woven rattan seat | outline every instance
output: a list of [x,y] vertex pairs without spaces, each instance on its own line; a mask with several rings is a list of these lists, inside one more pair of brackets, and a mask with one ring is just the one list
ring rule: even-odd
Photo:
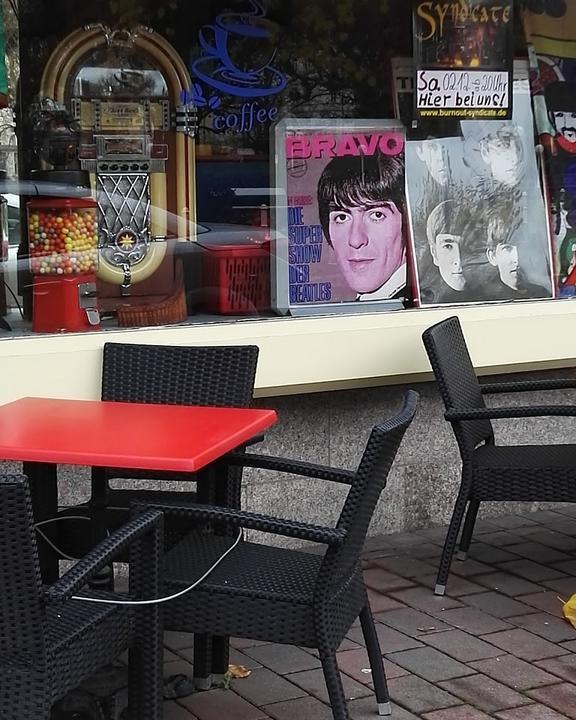
[[464,560],[469,548],[480,501],[576,502],[576,445],[530,445],[504,446],[496,444],[491,420],[496,419],[576,415],[576,405],[566,405],[487,407],[483,398],[489,394],[561,390],[576,387],[576,379],[563,379],[487,384],[481,385],[477,379],[458,317],[452,317],[429,328],[423,333],[423,340],[446,409],[445,418],[451,422],[459,448],[462,461],[462,479],[441,557],[435,592],[440,595],[444,593],[461,525],[465,515],[460,542],[460,558]]
[[130,596],[135,600],[157,597],[159,588],[163,519],[161,513],[149,510],[134,519],[95,548],[61,578],[50,586],[41,586],[39,565],[28,480],[23,476],[1,476],[0,481],[0,641],[0,719],[5,720],[48,720],[52,705],[102,667],[112,661],[129,648],[129,720],[161,720],[161,698],[162,642],[158,606],[149,605],[138,607],[87,603],[72,597],[89,594],[81,590],[90,579],[119,553],[131,545]]
[[[389,714],[390,707],[380,648],[367,598],[359,558],[369,524],[403,436],[415,413],[417,395],[409,390],[401,413],[373,429],[356,472],[249,453],[228,457],[229,465],[263,468],[341,483],[349,487],[336,527],[324,527],[237,510],[206,505],[186,506],[171,505],[153,506],[164,511],[168,517],[186,517],[197,523],[198,529],[173,548],[166,556],[165,591],[171,594],[189,587],[236,539],[232,537],[239,527],[314,542],[328,547],[321,555],[242,540],[205,580],[195,588],[165,606],[165,624],[168,629],[236,636],[278,643],[292,644],[318,649],[335,720],[345,720],[349,717],[335,652],[355,619],[359,616],[365,639],[380,713]],[[231,536],[210,535],[204,529],[208,522],[227,528]]]

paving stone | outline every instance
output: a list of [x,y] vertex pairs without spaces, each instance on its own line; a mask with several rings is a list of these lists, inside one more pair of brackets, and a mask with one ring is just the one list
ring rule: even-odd
[[163,702],[163,720],[196,720],[196,718],[186,709],[174,701]]
[[559,578],[566,574],[552,567],[540,564],[524,558],[525,559],[516,560],[499,564],[501,571],[517,575],[531,581],[537,582],[545,580],[549,580]]
[[562,614],[562,602],[559,598],[557,592],[544,590],[541,592],[530,595],[522,596],[521,600],[525,604],[561,618]]
[[254,705],[260,706],[302,697],[306,694],[303,690],[267,668],[255,668],[248,677],[232,681],[232,689],[238,694]]
[[568,641],[575,638],[575,629],[563,619],[558,618],[546,613],[537,613],[508,618],[509,622],[536,634],[554,643],[560,643],[564,641]]
[[363,572],[364,579],[366,586],[379,593],[386,593],[390,591],[414,586],[414,583],[410,580],[385,570],[379,564],[375,564],[370,568]]
[[444,526],[434,526],[427,528],[421,528],[417,530],[417,534],[431,541],[436,541],[440,544],[443,544],[446,536],[447,527],[443,525]]
[[545,660],[537,662],[537,665],[544,670],[572,683],[576,684],[576,654],[571,653],[560,657]]
[[401,603],[387,595],[378,593],[367,587],[367,593],[370,607],[373,614],[403,607]]
[[472,707],[469,705],[464,705],[423,714],[422,717],[425,720],[490,720],[491,717],[482,711]]
[[[381,623],[387,625],[412,637],[418,637],[428,633],[449,630],[450,626],[442,622],[436,618],[412,608],[404,608],[377,615],[377,620]],[[444,606],[440,602],[440,611]],[[438,600],[442,600],[445,598],[439,597]]]
[[392,654],[388,657],[394,663],[431,682],[463,676],[476,673],[470,669],[465,665],[452,659],[451,657],[430,647],[425,647]]
[[459,630],[452,630],[423,637],[423,641],[441,651],[462,662],[468,662],[497,656],[502,653],[498,648],[477,638],[470,634]]
[[520,527],[534,526],[538,522],[531,516],[534,514],[530,513],[529,515],[508,515],[490,518],[490,523],[498,527],[506,529],[514,529]]
[[442,552],[442,548],[438,545],[430,543],[422,543],[424,544],[412,546],[410,549],[410,556],[416,558],[425,560],[437,564]]
[[[437,612],[446,609],[462,607],[462,602],[448,596],[438,596],[429,588],[420,586],[403,590],[393,591],[390,592],[391,597],[403,604],[429,613],[432,610]],[[456,585],[458,580],[456,578]]]
[[[331,710],[327,705],[312,697],[307,696],[303,698],[269,705],[262,708],[268,715],[275,720],[333,720],[333,715]],[[229,720],[223,717],[218,720]]]
[[486,592],[480,594],[467,596],[466,603],[496,617],[503,619],[525,613],[527,614],[533,612],[532,608],[513,599],[496,592]]
[[[351,650],[337,653],[337,660],[341,671],[361,683],[373,687],[372,674],[366,650],[364,647],[358,650]],[[408,674],[408,671],[396,665],[388,659],[384,659],[385,674],[388,679],[402,676]]]
[[477,561],[471,558],[470,558],[465,561],[459,561],[455,559],[452,563],[451,568],[451,574],[463,577],[473,577],[487,573],[494,572],[494,567],[486,563]]
[[[348,707],[350,715],[350,720],[375,720],[379,717],[376,713],[376,701],[374,697],[366,697],[348,702]],[[391,702],[391,720],[418,720],[417,717],[407,710]]]
[[[455,575],[451,575],[447,590],[448,596],[457,598],[464,595],[482,592],[484,588],[480,585],[465,578]],[[419,583],[426,586],[427,588],[434,589],[437,581],[437,574],[417,578]]]
[[173,650],[192,648],[194,635],[190,633],[177,632],[171,631],[164,631],[164,645]]
[[512,597],[541,592],[542,588],[537,584],[504,572],[494,572],[496,573],[485,574],[478,577],[477,582],[493,590]]
[[541,526],[536,526],[533,528],[521,528],[517,530],[518,534],[522,534],[526,538],[563,551],[570,552],[576,550],[576,538],[571,537],[564,534],[555,532]]
[[[522,537],[514,532],[510,532],[503,530],[498,530],[492,533],[483,534],[482,538],[482,542],[480,545],[488,544],[495,547],[500,547],[517,544],[522,541]],[[475,558],[475,550],[477,543],[473,541],[470,548],[470,556]]]
[[[285,676],[286,679],[295,684],[307,693],[315,697],[323,702],[329,702],[327,689],[322,669],[314,669]],[[341,674],[342,682],[346,698],[349,700],[370,695],[373,695],[372,689],[356,681],[345,674]]]
[[557,549],[553,548],[533,542],[525,542],[506,547],[508,551],[524,557],[538,563],[547,564],[557,563],[562,561],[566,561],[571,559],[569,555]]
[[496,713],[496,717],[500,720],[566,720],[566,716],[558,713],[554,710],[541,704],[535,704],[503,711]]
[[535,661],[558,656],[566,653],[565,649],[555,644],[543,639],[524,629],[514,629],[484,636],[484,640],[494,645],[511,654],[528,661]]
[[378,565],[388,571],[399,575],[406,578],[411,578],[432,573],[436,570],[435,566],[424,561],[412,558],[408,555],[397,555],[378,559]]
[[269,645],[247,648],[244,653],[257,661],[262,665],[277,673],[284,675],[290,673],[316,668],[321,666],[320,660],[316,657],[295,646],[274,643]]
[[415,532],[405,532],[401,533],[396,533],[390,536],[389,537],[389,543],[394,547],[412,547],[410,546],[421,544],[422,540],[421,536]]
[[414,675],[409,675],[404,677],[393,679],[388,684],[390,696],[397,703],[413,713],[418,714],[462,704],[460,699],[421,678]]
[[565,573],[573,578],[576,574],[576,559],[570,559],[560,562],[553,562],[553,566],[555,570]]
[[576,686],[568,683],[562,683],[558,685],[552,685],[535,689],[528,691],[528,695],[539,702],[556,710],[560,713],[572,719],[576,719]]
[[439,686],[475,707],[489,713],[495,711],[523,705],[531,703],[529,699],[512,689],[487,676],[476,674],[472,676],[439,682]]
[[183,698],[178,701],[185,709],[189,709],[199,720],[221,720],[225,718],[229,720],[261,720],[269,717],[266,712],[256,707],[248,702],[231,690],[215,689],[207,691],[196,693],[187,698]]
[[[395,652],[422,646],[422,643],[414,638],[400,632],[380,622],[375,622],[376,630],[382,654],[387,654],[391,652]],[[364,646],[364,640],[361,629],[357,627],[350,630],[348,634],[348,638],[360,645]]]
[[567,652],[572,653],[576,653],[576,640],[574,641],[573,641],[561,643],[561,647],[565,648]]
[[270,643],[251,639],[240,638],[230,638],[230,645],[242,651],[244,648],[257,646],[269,644]]
[[517,690],[522,691],[536,687],[556,683],[558,679],[553,675],[531,664],[512,655],[507,654],[494,658],[471,662],[470,667]]
[[494,536],[484,535],[482,539],[486,542],[479,543],[477,542],[470,546],[469,557],[475,560],[492,565],[499,563],[503,563],[507,561],[513,561],[518,559],[518,555],[509,552],[508,548],[512,545],[506,545],[506,550],[502,549],[501,543],[490,544],[490,537]]
[[548,589],[554,590],[559,594],[567,599],[574,593],[576,592],[576,581],[574,577],[567,577],[567,578],[545,581],[542,584]]
[[438,614],[438,618],[444,622],[459,629],[478,636],[511,628],[510,623],[490,615],[474,607],[464,607],[444,611]]

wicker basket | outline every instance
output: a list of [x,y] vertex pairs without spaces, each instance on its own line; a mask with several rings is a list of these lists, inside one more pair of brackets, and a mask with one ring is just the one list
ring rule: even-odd
[[154,303],[128,305],[120,305],[117,310],[118,322],[119,327],[138,327],[166,325],[184,322],[188,316],[183,278],[182,264],[178,263],[176,267],[176,291],[165,299]]

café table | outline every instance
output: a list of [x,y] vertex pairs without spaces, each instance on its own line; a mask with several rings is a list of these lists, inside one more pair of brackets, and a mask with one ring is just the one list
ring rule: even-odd
[[[57,468],[59,464],[176,471],[195,473],[214,467],[224,455],[248,443],[274,424],[277,418],[275,410],[244,408],[232,408],[130,403],[103,401],[26,397],[0,406],[0,459],[23,462],[23,472],[29,477],[35,521],[40,522],[57,516],[58,506]],[[42,547],[40,553],[42,577],[45,582],[51,582],[58,577],[58,558],[48,547]],[[218,474],[212,473],[213,481],[218,483]]]

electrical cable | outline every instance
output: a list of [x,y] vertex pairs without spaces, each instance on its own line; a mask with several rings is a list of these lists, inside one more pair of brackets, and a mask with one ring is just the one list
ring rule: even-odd
[[18,310],[22,319],[24,319],[24,315],[22,307],[16,295],[12,289],[7,282],[4,282],[5,288],[8,289],[8,290],[15,302]]
[[[243,529],[239,528],[238,534],[234,542],[213,564],[206,572],[191,585],[170,596],[148,600],[135,601],[129,600],[119,600],[103,598],[93,598],[85,596],[72,596],[72,599],[77,600],[95,603],[118,605],[150,605],[164,603],[175,599],[191,591],[207,578],[225,558],[230,553],[236,548],[239,543],[244,537]],[[36,531],[48,544],[51,548],[65,559],[75,561],[80,559],[69,556],[60,550],[39,528],[41,526],[64,520],[80,520],[91,521],[91,517],[81,516],[66,516],[64,517],[53,518],[39,522],[34,525]]]
[[205,578],[209,576],[224,559],[228,554],[232,552],[243,538],[243,529],[240,527],[236,540],[204,574],[191,585],[184,589],[170,596],[148,600],[134,601],[127,601],[98,598],[94,598],[82,596],[72,596],[72,599],[95,603],[132,606],[151,605],[167,602],[175,599],[189,592],[199,585]]
[[[39,529],[39,527],[45,525],[65,520],[74,520],[91,521],[91,517],[81,516],[65,516],[63,517],[53,518],[39,522],[34,525],[36,531],[51,548],[64,559],[72,561],[78,561],[80,558],[69,556],[60,549],[48,538],[46,534]],[[106,530],[107,535],[111,534]]]

